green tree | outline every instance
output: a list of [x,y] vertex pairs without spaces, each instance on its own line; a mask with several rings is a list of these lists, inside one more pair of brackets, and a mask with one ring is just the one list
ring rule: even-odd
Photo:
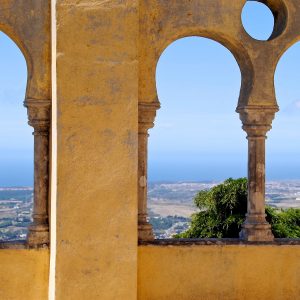
[[[241,230],[241,226],[245,219],[245,215],[247,211],[247,178],[234,179],[230,178],[223,183],[218,185],[207,191],[201,191],[195,196],[194,201],[195,205],[201,210],[192,216],[190,228],[186,231],[174,237],[181,238],[238,238]],[[266,210],[267,219],[272,226],[272,230],[275,237],[286,238],[300,238],[300,209],[279,210],[268,206]]]
[[283,209],[276,209],[269,206],[266,207],[267,221],[272,225],[272,231],[275,237],[280,238],[300,238],[300,209],[289,208],[285,210]]

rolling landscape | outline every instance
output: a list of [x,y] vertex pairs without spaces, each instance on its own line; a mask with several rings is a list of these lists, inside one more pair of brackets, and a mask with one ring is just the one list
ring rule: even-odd
[[[207,181],[203,182],[151,182],[148,186],[148,208],[149,220],[153,227],[156,238],[169,238],[176,234],[184,231],[188,228],[191,215],[198,210],[194,205],[193,199],[197,192],[201,190],[207,190],[220,183],[217,181]],[[27,228],[32,220],[33,192],[33,187],[0,187],[0,241],[25,240],[27,235]],[[271,206],[281,208],[300,208],[300,180],[287,180],[285,181],[269,181],[266,185],[266,203]]]

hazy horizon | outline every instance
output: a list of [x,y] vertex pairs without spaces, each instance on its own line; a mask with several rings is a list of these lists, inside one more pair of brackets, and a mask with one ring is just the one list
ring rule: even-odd
[[[199,180],[148,180],[148,184],[153,184],[162,183],[160,184],[167,183],[171,183],[169,184],[176,183],[217,183],[222,182],[229,178],[231,177],[229,177],[224,179],[218,180],[209,179],[207,180],[203,179]],[[300,184],[300,178],[298,179],[272,179],[266,180],[266,183],[277,182],[299,182]],[[0,185],[0,188],[25,188],[32,188],[33,190],[33,185]],[[237,177],[236,177],[232,177],[230,178],[237,179]]]

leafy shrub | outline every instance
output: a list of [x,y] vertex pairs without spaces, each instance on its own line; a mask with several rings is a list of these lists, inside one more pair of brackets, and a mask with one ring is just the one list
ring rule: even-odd
[[[198,192],[194,199],[194,203],[201,211],[192,215],[190,226],[188,230],[175,236],[177,238],[238,238],[241,230],[241,226],[245,219],[245,215],[247,211],[247,178],[234,179],[230,178],[223,183],[216,186],[209,190]],[[266,208],[267,220],[271,225],[274,236],[278,238],[300,238],[300,209],[277,209],[267,206]]]

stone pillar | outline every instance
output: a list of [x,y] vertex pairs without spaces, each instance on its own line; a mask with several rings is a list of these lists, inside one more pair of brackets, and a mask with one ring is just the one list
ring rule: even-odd
[[138,239],[144,241],[154,240],[152,226],[147,219],[148,216],[147,211],[147,171],[148,149],[148,130],[154,126],[154,121],[156,114],[156,110],[160,108],[158,101],[153,103],[139,103],[139,122],[138,153]]
[[33,127],[34,131],[33,133],[34,137],[34,197],[33,218],[33,222],[29,227],[27,242],[30,247],[35,247],[47,244],[49,244],[49,232],[48,209],[48,199],[49,177],[49,134],[50,124],[51,104],[50,100],[43,100],[27,99],[24,104],[28,110],[29,125]]
[[242,230],[240,233],[240,238],[247,241],[270,241],[274,240],[270,224],[266,221],[265,206],[265,147],[266,133],[272,128],[271,125],[275,115],[277,108],[245,108],[238,111],[243,124],[243,130],[245,130],[247,134],[248,144],[248,205],[246,219],[242,226]]

